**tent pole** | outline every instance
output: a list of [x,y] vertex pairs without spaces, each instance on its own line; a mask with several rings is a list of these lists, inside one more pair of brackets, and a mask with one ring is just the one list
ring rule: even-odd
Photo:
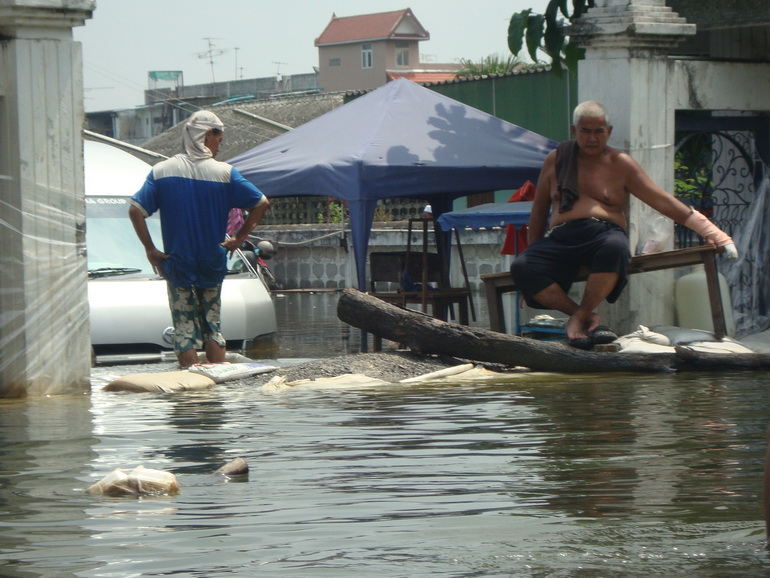
[[464,278],[466,290],[468,290],[468,296],[472,320],[475,322],[476,318],[475,308],[468,276],[461,243],[459,233],[456,228],[454,228],[455,238],[457,244],[461,267]]

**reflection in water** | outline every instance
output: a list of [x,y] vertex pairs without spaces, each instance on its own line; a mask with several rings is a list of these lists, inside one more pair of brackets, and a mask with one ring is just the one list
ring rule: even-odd
[[[99,441],[93,433],[90,413],[91,401],[87,395],[33,398],[29,400],[0,400],[0,452],[2,467],[0,482],[0,543],[2,547],[0,559],[0,576],[38,576],[41,568],[49,567],[53,576],[59,563],[44,562],[39,567],[36,560],[45,559],[50,550],[67,550],[67,544],[84,544],[90,535],[81,522],[87,518],[86,501],[80,488],[97,455],[93,448]],[[71,569],[63,573],[73,572],[81,566],[73,550],[66,565]]]
[[311,294],[286,292],[273,295],[279,329],[279,357],[290,358],[311,358],[336,356],[359,351],[361,342],[360,331],[343,323],[337,318],[336,311],[339,293],[331,291]]
[[[0,404],[0,441],[4,473],[0,487],[0,576],[254,575],[415,576],[529,576],[768,575],[770,564],[763,548],[761,486],[770,393],[763,373],[668,375],[575,375],[520,374],[505,381],[468,384],[396,385],[366,389],[265,392],[246,383],[175,395],[106,393],[99,386],[134,367],[95,368],[93,395],[10,402]],[[113,469],[140,465],[175,472],[183,491],[178,496],[129,499],[89,497],[82,490]],[[237,455],[250,464],[249,478],[226,480],[210,473]],[[306,348],[298,334],[290,339],[299,353],[317,347],[318,335],[309,335]],[[291,306],[310,320],[312,299]],[[335,298],[326,295],[315,300],[315,311],[326,309]],[[328,343],[341,344],[319,315]]]
[[[336,313],[339,293],[334,291],[316,293],[288,292],[274,294],[280,344],[279,357],[294,358],[311,358],[328,357],[359,352],[361,344],[361,331],[340,321]],[[478,293],[473,295],[476,320],[471,322],[471,326],[489,328],[489,320],[485,299]],[[409,305],[415,309],[420,310],[420,305]],[[384,347],[396,345],[386,341]],[[372,340],[369,336],[369,347],[371,351]]]

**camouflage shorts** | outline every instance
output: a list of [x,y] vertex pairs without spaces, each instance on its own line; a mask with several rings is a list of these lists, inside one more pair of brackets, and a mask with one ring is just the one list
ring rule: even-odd
[[177,287],[168,284],[167,291],[174,329],[175,337],[174,347],[175,353],[180,354],[190,349],[201,349],[207,341],[214,341],[222,347],[226,346],[226,342],[221,332],[221,285],[213,288]]

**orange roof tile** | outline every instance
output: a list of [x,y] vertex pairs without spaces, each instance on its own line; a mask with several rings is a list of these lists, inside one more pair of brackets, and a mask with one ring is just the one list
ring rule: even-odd
[[[406,38],[422,40],[429,40],[429,34],[415,18],[410,8],[404,10],[346,17],[339,17],[333,16],[330,22],[315,42],[315,46],[356,42],[368,40],[381,40],[389,38]],[[397,34],[396,31],[399,25],[407,18],[412,19],[418,32],[410,34]]]
[[450,81],[455,79],[456,77],[455,73],[449,72],[387,72],[388,76],[390,80],[394,80],[397,78],[404,78],[417,83]]

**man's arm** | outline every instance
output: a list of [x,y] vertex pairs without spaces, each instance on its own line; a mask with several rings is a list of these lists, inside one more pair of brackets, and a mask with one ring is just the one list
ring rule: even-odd
[[618,157],[622,168],[626,174],[626,187],[630,193],[660,213],[681,224],[690,216],[691,210],[688,206],[677,199],[674,195],[670,194],[653,182],[640,165],[629,155],[622,153]]
[[527,240],[529,245],[544,237],[547,228],[552,201],[551,196],[552,184],[552,180],[555,176],[555,160],[556,152],[552,151],[547,156],[542,167],[539,175],[528,226]]
[[724,247],[728,257],[737,259],[737,253],[732,238],[722,231],[701,214],[692,209],[654,183],[638,163],[627,154],[620,154],[620,161],[627,176],[626,182],[629,192],[660,213],[689,228],[704,238],[708,243],[717,247]]
[[130,205],[129,210],[129,217],[132,223],[137,236],[145,249],[148,260],[159,275],[163,277],[162,263],[168,256],[156,248],[152,239],[146,223],[146,218],[140,209],[134,205]]

